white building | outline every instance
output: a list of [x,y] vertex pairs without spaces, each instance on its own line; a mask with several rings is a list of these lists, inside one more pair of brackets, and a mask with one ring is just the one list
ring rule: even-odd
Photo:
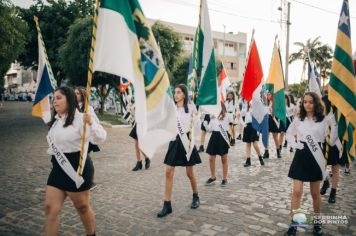
[[[238,32],[235,34],[231,32],[227,33],[222,32],[212,31],[213,41],[214,41],[215,55],[223,62],[225,67],[227,70],[228,75],[232,82],[236,82],[241,80],[243,75],[246,62],[247,40],[247,34],[245,33]],[[172,28],[173,30],[181,35],[184,42],[183,48],[185,56],[190,56],[192,51],[196,27],[193,27],[159,20],[159,22]],[[152,25],[158,20],[149,19],[149,23]]]
[[5,76],[4,85],[5,90],[10,93],[27,92],[34,92],[36,89],[36,84],[35,80],[36,78],[37,72],[30,69],[24,69],[24,67],[15,62],[16,63],[12,63],[10,68],[7,72]]

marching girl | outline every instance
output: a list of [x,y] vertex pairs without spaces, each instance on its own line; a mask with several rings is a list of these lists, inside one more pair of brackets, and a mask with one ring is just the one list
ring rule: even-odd
[[223,172],[221,186],[226,186],[227,182],[228,166],[228,156],[227,158],[229,147],[229,136],[228,132],[229,128],[229,120],[226,109],[224,103],[221,103],[221,111],[218,117],[212,116],[209,124],[205,121],[203,125],[208,129],[206,130],[213,131],[209,141],[206,152],[209,154],[209,162],[211,177],[207,180],[206,185],[212,185],[216,180],[216,173],[215,169],[216,165],[215,166],[216,155],[221,155],[222,167]]
[[235,102],[235,96],[234,92],[228,92],[227,94],[227,98],[225,102],[226,112],[227,110],[227,115],[229,123],[231,138],[230,145],[233,146],[235,145],[236,133],[236,120],[237,106]]
[[[186,173],[190,181],[193,194],[193,200],[192,198],[191,208],[195,209],[199,207],[200,203],[198,192],[196,179],[194,174],[193,165],[202,163],[198,152],[195,146],[190,147],[192,135],[189,131],[192,126],[200,122],[196,115],[197,111],[193,104],[188,104],[188,88],[183,84],[179,84],[174,91],[174,98],[177,109],[177,124],[178,134],[175,140],[170,142],[164,161],[166,165],[165,178],[165,196],[163,208],[157,215],[157,217],[164,217],[168,214],[172,213],[172,208],[171,203],[173,184],[174,171],[176,166],[182,166],[186,167]],[[188,152],[191,152],[190,156]]]
[[[310,182],[310,190],[313,202],[314,213],[317,217],[320,213],[321,200],[319,191],[320,189],[320,182],[325,176],[325,168],[326,162],[321,148],[323,143],[325,142],[328,124],[328,120],[324,118],[322,105],[319,96],[313,92],[306,92],[303,97],[298,117],[296,117],[287,130],[286,137],[288,141],[288,145],[296,149],[295,155],[289,170],[288,177],[293,178],[293,189],[291,205],[291,217],[293,213],[300,208],[301,200],[303,193],[303,182]],[[330,142],[332,146],[335,142],[337,137],[336,120],[330,120],[331,125]],[[322,235],[322,230],[321,225],[318,221],[314,221],[314,235]],[[285,234],[285,236],[291,236],[296,235],[297,227],[292,225]]]
[[82,128],[83,122],[87,125],[86,132],[86,139],[94,143],[101,143],[105,141],[106,137],[106,132],[100,124],[94,121],[93,117],[89,113],[85,114],[79,112],[77,109],[76,95],[72,89],[67,87],[60,87],[55,90],[53,103],[54,107],[54,113],[51,122],[48,123],[50,127],[47,138],[49,146],[48,152],[52,157],[51,161],[53,165],[51,172],[48,178],[45,199],[45,235],[57,235],[59,227],[59,215],[65,199],[68,197],[72,200],[73,204],[76,209],[85,228],[87,235],[95,235],[94,214],[89,202],[89,190],[92,184],[92,180],[94,169],[93,164],[89,156],[85,159],[82,176],[77,175],[77,169],[79,164],[82,135]]
[[[77,87],[74,91],[75,91],[76,99],[78,107],[78,110],[83,113],[85,108],[84,105],[86,97],[86,92],[85,88],[81,87]],[[88,109],[89,113],[93,119],[93,121],[98,123],[99,125],[100,123],[100,122],[97,116],[94,111],[94,108],[90,105],[89,104]],[[90,142],[89,141],[88,152],[88,156],[92,151],[95,152],[99,152],[100,150],[99,146]],[[94,180],[94,172],[93,175],[92,185],[90,189],[91,190],[95,189],[97,186],[97,185]]]
[[141,151],[139,147],[137,132],[136,123],[135,124],[132,129],[129,135],[129,136],[135,140],[135,148],[136,160],[136,164],[132,170],[133,171],[137,171],[142,169],[143,168],[143,164],[141,158],[141,152],[145,159],[145,169],[149,169],[151,162],[151,160],[142,152]]
[[[286,109],[286,127],[281,121],[281,133],[279,142],[280,146],[280,151],[281,149],[281,145],[282,145],[285,133],[293,120],[293,119],[295,112],[295,106],[294,97],[291,95],[285,95]],[[287,140],[285,140],[283,147],[287,148]]]
[[[330,194],[328,201],[330,203],[336,203],[336,191],[339,180],[339,171],[340,165],[345,165],[347,159],[346,148],[343,149],[342,145],[339,139],[336,140],[336,145],[331,146],[327,139],[325,143],[325,149],[324,147],[325,155],[327,158],[327,165],[331,165],[332,175],[332,186]],[[322,97],[322,101],[324,102],[326,118],[329,122],[334,119],[334,114],[331,110],[331,104],[329,100],[327,95]],[[325,195],[327,190],[330,186],[329,180],[329,176],[327,176],[323,183],[322,187],[320,190],[320,195]]]
[[246,144],[246,154],[247,158],[244,167],[248,167],[251,166],[251,142],[258,156],[261,165],[265,165],[262,157],[261,154],[258,143],[259,141],[259,136],[257,132],[252,126],[252,119],[251,110],[252,108],[250,103],[248,103],[245,118],[245,125],[243,133],[243,140]]
[[[278,137],[280,132],[280,126],[279,128],[280,122],[273,114],[273,95],[269,92],[268,91],[267,98],[267,104],[269,107],[269,132],[272,133],[273,138],[275,143],[277,155],[277,158],[281,158],[281,152],[280,148],[279,139]],[[267,147],[263,156],[263,158],[269,158],[269,152],[268,147]]]

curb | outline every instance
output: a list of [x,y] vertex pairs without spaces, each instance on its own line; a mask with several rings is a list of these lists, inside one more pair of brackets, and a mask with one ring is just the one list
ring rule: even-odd
[[130,125],[125,125],[127,124],[121,125],[113,125],[109,123],[104,121],[100,121],[100,123],[103,127],[110,128],[129,128],[132,126]]

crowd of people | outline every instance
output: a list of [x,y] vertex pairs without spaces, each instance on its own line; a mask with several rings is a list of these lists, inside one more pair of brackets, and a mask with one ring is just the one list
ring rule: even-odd
[[[251,166],[251,147],[253,146],[261,166],[265,166],[265,159],[271,158],[268,146],[262,155],[259,142],[261,134],[252,126],[254,106],[243,98],[237,99],[234,92],[228,92],[226,101],[221,103],[221,110],[218,115],[202,112],[189,97],[187,87],[181,83],[174,90],[173,96],[177,111],[177,134],[176,139],[170,142],[164,159],[165,169],[165,176],[164,199],[162,210],[158,212],[157,217],[164,217],[173,212],[172,199],[175,167],[181,166],[186,168],[186,174],[190,181],[192,192],[192,200],[190,207],[196,210],[200,205],[200,201],[194,167],[202,162],[200,155],[205,151],[209,157],[210,175],[205,184],[209,186],[217,182],[216,171],[216,156],[220,156],[222,165],[222,177],[220,185],[225,188],[228,184],[228,158],[229,150],[239,140],[245,143],[246,153],[246,161],[243,166],[247,168]],[[326,95],[321,98],[314,92],[306,92],[297,104],[293,95],[285,95],[286,113],[286,123],[273,116],[273,95],[268,92],[266,101],[269,111],[269,131],[276,147],[276,158],[282,158],[281,148],[287,148],[291,152],[295,152],[293,160],[289,169],[288,176],[292,179],[291,216],[301,208],[301,198],[303,194],[303,182],[309,182],[315,216],[320,215],[321,195],[326,194],[331,182],[331,189],[328,203],[336,203],[336,194],[339,177],[340,167],[348,164],[346,149],[338,137],[337,124],[333,113],[333,109]],[[84,149],[88,154],[92,151],[101,151],[97,145],[105,141],[106,133],[96,116],[93,108],[89,107],[88,112],[84,113],[83,102],[86,98],[84,89],[80,88],[73,90],[66,87],[59,87],[54,94],[54,115],[49,125],[48,139],[49,147],[48,152],[52,157],[53,168],[48,179],[45,202],[46,221],[45,226],[45,235],[55,235],[59,227],[59,213],[67,196],[71,199],[79,214],[88,235],[95,235],[94,215],[89,202],[89,191],[94,185],[94,167],[89,155],[80,155],[83,132],[82,127],[84,121],[87,127],[86,134],[87,143]],[[143,169],[142,155],[145,160],[144,169],[149,169],[152,161],[141,151],[136,131],[135,123],[129,136],[135,140],[136,163],[132,171],[138,171]],[[201,129],[201,138],[199,148],[194,145],[193,129]],[[323,235],[322,226],[319,222],[314,222],[313,229],[314,235]],[[292,223],[285,236],[296,236],[297,226]],[[210,138],[205,149],[205,140],[207,133],[211,133]],[[331,166],[331,175],[326,170],[327,164]],[[78,175],[76,169],[82,169],[82,174]],[[349,174],[349,169],[345,167],[345,173]]]

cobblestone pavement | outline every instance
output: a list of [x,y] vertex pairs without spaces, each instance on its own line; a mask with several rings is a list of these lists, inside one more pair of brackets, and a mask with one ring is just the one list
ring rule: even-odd
[[[195,235],[282,235],[287,228],[290,205],[291,181],[287,176],[292,156],[287,149],[282,150],[283,159],[275,159],[275,149],[270,149],[271,157],[264,167],[260,167],[256,154],[252,155],[252,167],[243,168],[245,153],[244,143],[238,142],[229,153],[229,167],[228,186],[223,188],[218,184],[211,186],[203,186],[209,175],[208,157],[206,153],[201,155],[203,163],[195,168],[197,177],[201,206],[195,210],[190,209],[192,194],[184,168],[176,168],[172,204],[174,213],[162,219],[155,218],[162,206],[164,189],[164,168],[163,159],[167,147],[163,147],[155,156],[150,169],[134,172],[130,171],[135,164],[134,141],[128,136],[130,128],[106,128],[108,135],[107,142],[101,146],[102,151],[92,156],[95,166],[95,177],[99,187],[91,193],[91,201],[95,214],[97,235],[178,235],[182,236]],[[0,209],[0,235],[42,235],[44,217],[43,204],[47,178],[51,168],[50,161],[46,153],[47,145],[45,138],[48,129],[39,118],[31,117],[31,103],[7,102],[0,110],[0,178],[1,182]],[[356,235],[356,200],[355,190],[356,170],[352,167],[350,176],[341,175],[336,204],[327,204],[328,194],[322,197],[322,212],[327,215],[346,216],[349,224],[329,224],[324,226],[325,235]],[[71,202],[67,199],[61,214],[60,235],[85,235],[85,231]],[[306,183],[302,206],[304,210],[313,211],[309,187]],[[311,230],[300,229],[297,235],[312,235]],[[218,157],[217,164],[218,179],[221,180],[221,164]]]

